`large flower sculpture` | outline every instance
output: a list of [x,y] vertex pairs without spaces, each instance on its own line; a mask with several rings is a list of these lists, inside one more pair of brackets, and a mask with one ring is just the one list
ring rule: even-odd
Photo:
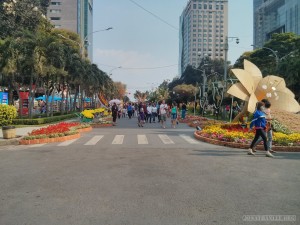
[[295,113],[300,111],[300,107],[299,103],[295,100],[295,96],[292,91],[287,88],[284,79],[280,77],[272,75],[269,75],[263,78],[261,72],[258,67],[249,61],[244,59],[244,69],[232,69],[232,71],[237,78],[241,82],[232,85],[227,92],[227,93],[247,102],[247,110],[252,113],[255,111],[255,107],[257,102],[265,98],[271,102],[273,108],[286,111]]

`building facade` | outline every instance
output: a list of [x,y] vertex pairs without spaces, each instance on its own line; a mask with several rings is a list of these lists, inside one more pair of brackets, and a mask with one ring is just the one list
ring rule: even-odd
[[205,55],[209,56],[212,59],[225,59],[225,43],[228,33],[228,0],[189,0],[180,17],[179,47],[179,74],[181,75],[189,64],[198,68],[201,58]]
[[55,28],[60,28],[69,30],[79,34],[82,41],[81,45],[84,46],[87,51],[89,59],[92,61],[93,55],[92,47],[93,39],[93,35],[90,34],[93,32],[93,0],[51,0],[49,7],[47,11],[47,16]]
[[262,47],[264,43],[270,39],[273,33],[281,33],[292,32],[300,35],[300,0],[255,0],[253,5],[254,9],[254,44],[255,48]]

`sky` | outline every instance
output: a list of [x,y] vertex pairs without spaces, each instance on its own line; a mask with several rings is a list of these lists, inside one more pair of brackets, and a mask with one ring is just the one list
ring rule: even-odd
[[[133,99],[133,93],[137,90],[144,91],[149,90],[153,90],[165,80],[173,80],[174,77],[178,76],[179,38],[179,18],[188,1],[186,0],[133,0],[137,3],[166,22],[167,24],[158,19],[140,8],[129,0],[94,0],[94,10],[93,30],[95,31],[113,27],[113,29],[108,31],[98,32],[93,34],[93,63],[97,64],[100,69],[110,75],[114,81],[120,81],[126,85],[129,99]],[[252,50],[253,36],[253,0],[229,0],[229,24],[228,37],[238,37],[240,41],[237,45],[234,38],[229,38],[229,44],[228,59],[233,64],[243,52]]]

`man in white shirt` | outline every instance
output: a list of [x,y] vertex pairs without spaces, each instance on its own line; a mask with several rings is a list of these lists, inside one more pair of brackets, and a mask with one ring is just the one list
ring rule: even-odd
[[152,108],[152,115],[153,121],[155,124],[155,118],[157,115],[157,108],[155,103],[153,103]]
[[149,103],[147,107],[147,117],[146,119],[147,123],[149,118],[150,119],[150,123],[151,123],[152,113],[152,107],[150,103]]
[[165,126],[167,114],[167,111],[168,107],[166,103],[165,105],[165,100],[162,100],[162,102],[159,109],[160,117],[161,124],[164,129],[166,128]]

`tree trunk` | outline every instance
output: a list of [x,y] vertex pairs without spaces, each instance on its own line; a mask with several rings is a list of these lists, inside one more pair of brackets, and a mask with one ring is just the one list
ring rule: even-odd
[[75,92],[73,106],[74,111],[76,111],[77,107],[76,108],[78,93],[79,95],[79,86],[77,86],[75,90]]

